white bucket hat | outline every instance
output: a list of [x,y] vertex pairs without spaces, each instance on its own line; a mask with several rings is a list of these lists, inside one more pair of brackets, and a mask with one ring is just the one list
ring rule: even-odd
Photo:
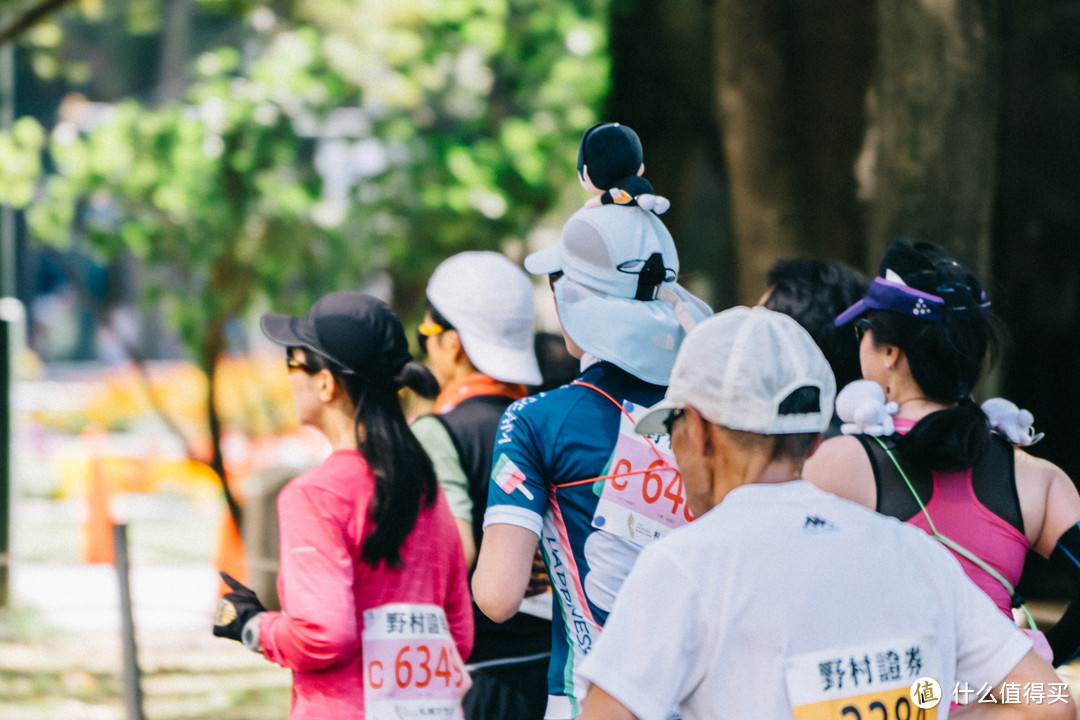
[[[836,390],[834,377],[829,364],[809,333],[789,316],[761,307],[733,307],[698,324],[682,344],[664,400],[637,423],[636,430],[642,434],[667,434],[666,421],[674,411],[691,404],[708,421],[732,429],[767,435],[824,432],[832,417]],[[795,412],[804,408],[784,408],[797,390],[805,401],[811,401],[814,409],[809,412]]]
[[524,268],[535,275],[563,273],[553,286],[560,319],[567,334],[585,352],[612,363],[648,383],[667,385],[679,346],[690,327],[712,314],[710,308],[675,282],[680,267],[673,239],[659,218],[642,208],[610,205],[597,208],[581,208],[567,220],[558,244],[527,256]]
[[486,251],[468,251],[451,256],[436,268],[427,285],[426,294],[428,301],[457,331],[466,354],[477,370],[499,381],[529,385],[540,385],[542,378],[534,348],[534,293],[531,281],[522,269],[500,253]]

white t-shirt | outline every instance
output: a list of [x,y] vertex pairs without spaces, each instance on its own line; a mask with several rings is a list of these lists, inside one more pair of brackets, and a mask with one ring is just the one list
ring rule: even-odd
[[1030,642],[965,575],[952,555],[924,532],[824,492],[803,481],[769,485],[748,485],[733,490],[717,507],[644,550],[622,588],[600,639],[580,671],[583,677],[604,689],[642,720],[662,719],[677,705],[683,719],[823,717],[824,703],[855,706],[868,718],[870,702],[888,704],[890,718],[897,703],[910,703],[909,692],[914,681],[928,676],[939,683],[943,697],[936,718],[946,717],[954,682],[968,682],[974,689],[999,683],[1031,647]]

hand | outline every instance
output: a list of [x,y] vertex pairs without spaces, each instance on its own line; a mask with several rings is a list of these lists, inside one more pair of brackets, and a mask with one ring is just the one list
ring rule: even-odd
[[219,601],[214,616],[213,635],[242,642],[242,632],[245,625],[250,619],[266,610],[257,597],[254,591],[233,578],[225,572],[220,572],[221,579],[234,591],[225,594]]
[[538,547],[533,558],[532,569],[527,588],[525,593],[525,597],[532,597],[547,592],[550,587],[550,581],[542,555]]

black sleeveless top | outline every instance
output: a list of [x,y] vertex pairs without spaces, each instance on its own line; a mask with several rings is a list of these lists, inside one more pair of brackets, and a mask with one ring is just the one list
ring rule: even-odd
[[[486,507],[494,444],[502,414],[513,400],[509,397],[497,395],[482,395],[466,398],[447,413],[434,416],[446,427],[453,442],[469,484],[469,494],[473,504],[473,538],[478,552],[481,545],[484,512]],[[550,651],[552,626],[550,621],[527,614],[518,613],[505,623],[495,623],[485,616],[474,603],[475,638],[473,650],[466,662],[472,663],[531,656]]]
[[[991,441],[987,450],[972,468],[972,487],[979,502],[996,515],[1024,534],[1024,527],[1015,478],[1014,449],[1007,440],[996,434],[991,434]],[[872,465],[877,493],[876,511],[906,521],[920,513],[919,504],[892,461],[873,436],[855,435],[865,450]],[[929,469],[921,469],[905,458],[902,443],[897,443],[898,435],[880,438],[897,459],[918,495],[924,504],[929,502],[933,489],[933,476]]]

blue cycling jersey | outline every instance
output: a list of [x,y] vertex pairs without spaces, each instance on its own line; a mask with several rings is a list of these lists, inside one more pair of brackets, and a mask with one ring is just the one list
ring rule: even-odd
[[[548,679],[549,694],[568,696],[576,715],[582,684],[575,681],[575,668],[590,650],[611,609],[615,595],[644,543],[641,528],[649,519],[636,523],[619,514],[619,522],[604,522],[617,515],[604,510],[605,484],[635,487],[627,478],[627,445],[647,443],[645,458],[670,469],[670,448],[667,436],[645,439],[632,433],[632,420],[663,398],[665,388],[641,381],[610,363],[600,362],[589,367],[576,382],[536,396],[527,397],[509,406],[501,419],[496,440],[484,527],[502,522],[536,531],[555,595],[552,653]],[[654,486],[644,492],[650,499],[665,490],[682,494],[681,480],[665,487],[653,472]]]

